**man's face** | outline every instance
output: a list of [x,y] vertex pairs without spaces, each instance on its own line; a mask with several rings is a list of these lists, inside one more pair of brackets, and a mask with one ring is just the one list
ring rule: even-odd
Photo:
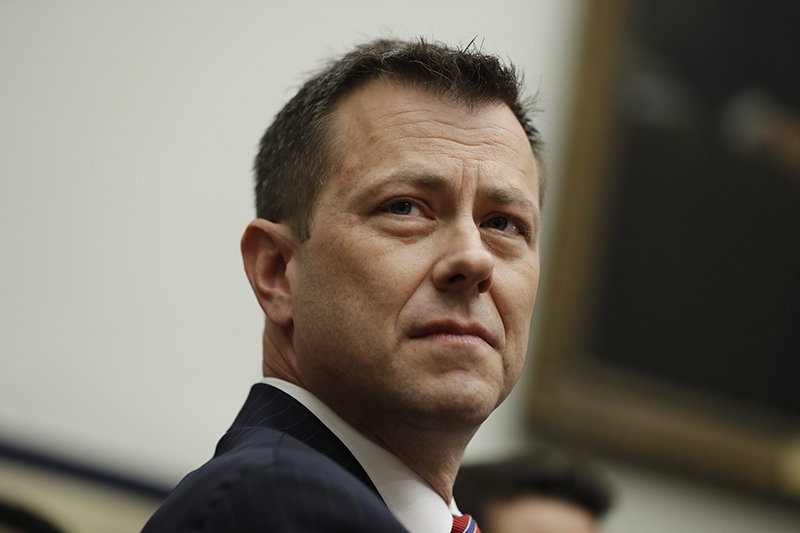
[[486,507],[485,517],[486,521],[485,529],[492,533],[595,533],[597,529],[596,519],[585,509],[560,499],[530,495],[532,496],[521,496],[512,500],[491,502]]
[[315,211],[310,239],[303,243],[295,267],[292,305],[294,344],[305,384],[322,400],[360,429],[372,427],[374,421],[404,421],[422,428],[448,423],[477,427],[510,392],[522,369],[539,278],[538,238],[539,200],[537,173],[530,145],[518,121],[506,105],[490,104],[469,110],[416,89],[375,81],[346,96],[335,111],[332,129],[337,132],[344,162],[323,188]]

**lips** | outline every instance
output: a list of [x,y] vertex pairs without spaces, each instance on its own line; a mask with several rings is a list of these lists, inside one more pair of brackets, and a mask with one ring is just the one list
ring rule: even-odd
[[478,337],[491,346],[496,346],[496,340],[489,330],[480,324],[475,322],[465,322],[449,320],[431,322],[413,329],[410,336],[412,338],[420,338],[432,336]]

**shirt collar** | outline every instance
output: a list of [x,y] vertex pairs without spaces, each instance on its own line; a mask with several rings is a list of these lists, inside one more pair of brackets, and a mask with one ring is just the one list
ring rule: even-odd
[[373,483],[391,512],[410,533],[451,533],[452,517],[462,515],[452,498],[449,506],[433,488],[403,461],[397,456],[368,439],[340,417],[319,399],[307,390],[281,379],[268,377],[263,379],[262,383],[268,384],[288,394],[301,403],[338,437],[358,461]]

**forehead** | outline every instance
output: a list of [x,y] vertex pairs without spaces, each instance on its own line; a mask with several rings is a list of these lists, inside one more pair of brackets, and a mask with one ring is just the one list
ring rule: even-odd
[[[386,167],[407,166],[410,172],[434,173],[447,172],[447,168],[458,168],[465,172],[476,169],[478,173],[502,181],[504,177],[523,182],[538,200],[537,171],[529,141],[521,125],[511,110],[503,103],[491,102],[474,106],[467,106],[423,90],[384,81],[373,81],[355,90],[343,98],[332,115],[337,147],[344,167],[340,175],[344,180],[358,169]],[[412,168],[416,165],[432,165],[437,168]]]

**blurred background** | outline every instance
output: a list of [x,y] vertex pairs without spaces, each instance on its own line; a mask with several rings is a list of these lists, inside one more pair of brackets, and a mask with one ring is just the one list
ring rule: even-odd
[[[544,440],[592,454],[609,473],[619,493],[603,532],[800,532],[800,514],[788,488],[800,478],[797,379],[798,228],[800,168],[796,61],[798,10],[787,1],[765,11],[741,0],[741,20],[726,18],[719,2],[548,0],[342,2],[80,1],[65,3],[10,0],[0,3],[0,305],[0,499],[43,514],[68,532],[138,532],[163,495],[188,472],[206,461],[260,375],[262,313],[251,293],[239,255],[239,238],[253,215],[251,166],[262,131],[308,73],[357,42],[380,36],[422,37],[454,44],[475,42],[524,69],[529,92],[540,92],[539,126],[548,144],[549,185],[542,236],[543,275],[526,372],[514,393],[486,423],[467,450],[466,463],[496,459]],[[761,447],[705,470],[715,446],[737,432],[769,434]],[[675,277],[657,294],[641,296],[664,277],[644,267],[654,264],[671,273],[670,250],[682,250],[679,265],[706,264],[706,271]],[[646,389],[648,400],[617,398],[602,413],[586,410],[617,390]],[[605,415],[618,435],[646,435],[632,443],[582,429]],[[744,59],[735,38],[755,20],[755,42]],[[654,407],[623,421],[612,418],[632,402],[646,406]],[[576,389],[588,397],[561,402],[557,392]],[[636,444],[648,440],[669,443],[664,452]],[[711,304],[715,300],[739,318],[730,322]],[[683,457],[697,437],[711,445]],[[725,427],[710,437],[698,429],[718,422]],[[735,465],[749,461],[755,474],[738,474]],[[707,415],[687,426],[693,406]],[[604,230],[590,247],[592,221]],[[783,481],[772,480],[776,463],[782,465]],[[667,308],[663,317],[642,311]],[[662,429],[641,432],[647,422]],[[720,216],[706,208],[719,202]]]

